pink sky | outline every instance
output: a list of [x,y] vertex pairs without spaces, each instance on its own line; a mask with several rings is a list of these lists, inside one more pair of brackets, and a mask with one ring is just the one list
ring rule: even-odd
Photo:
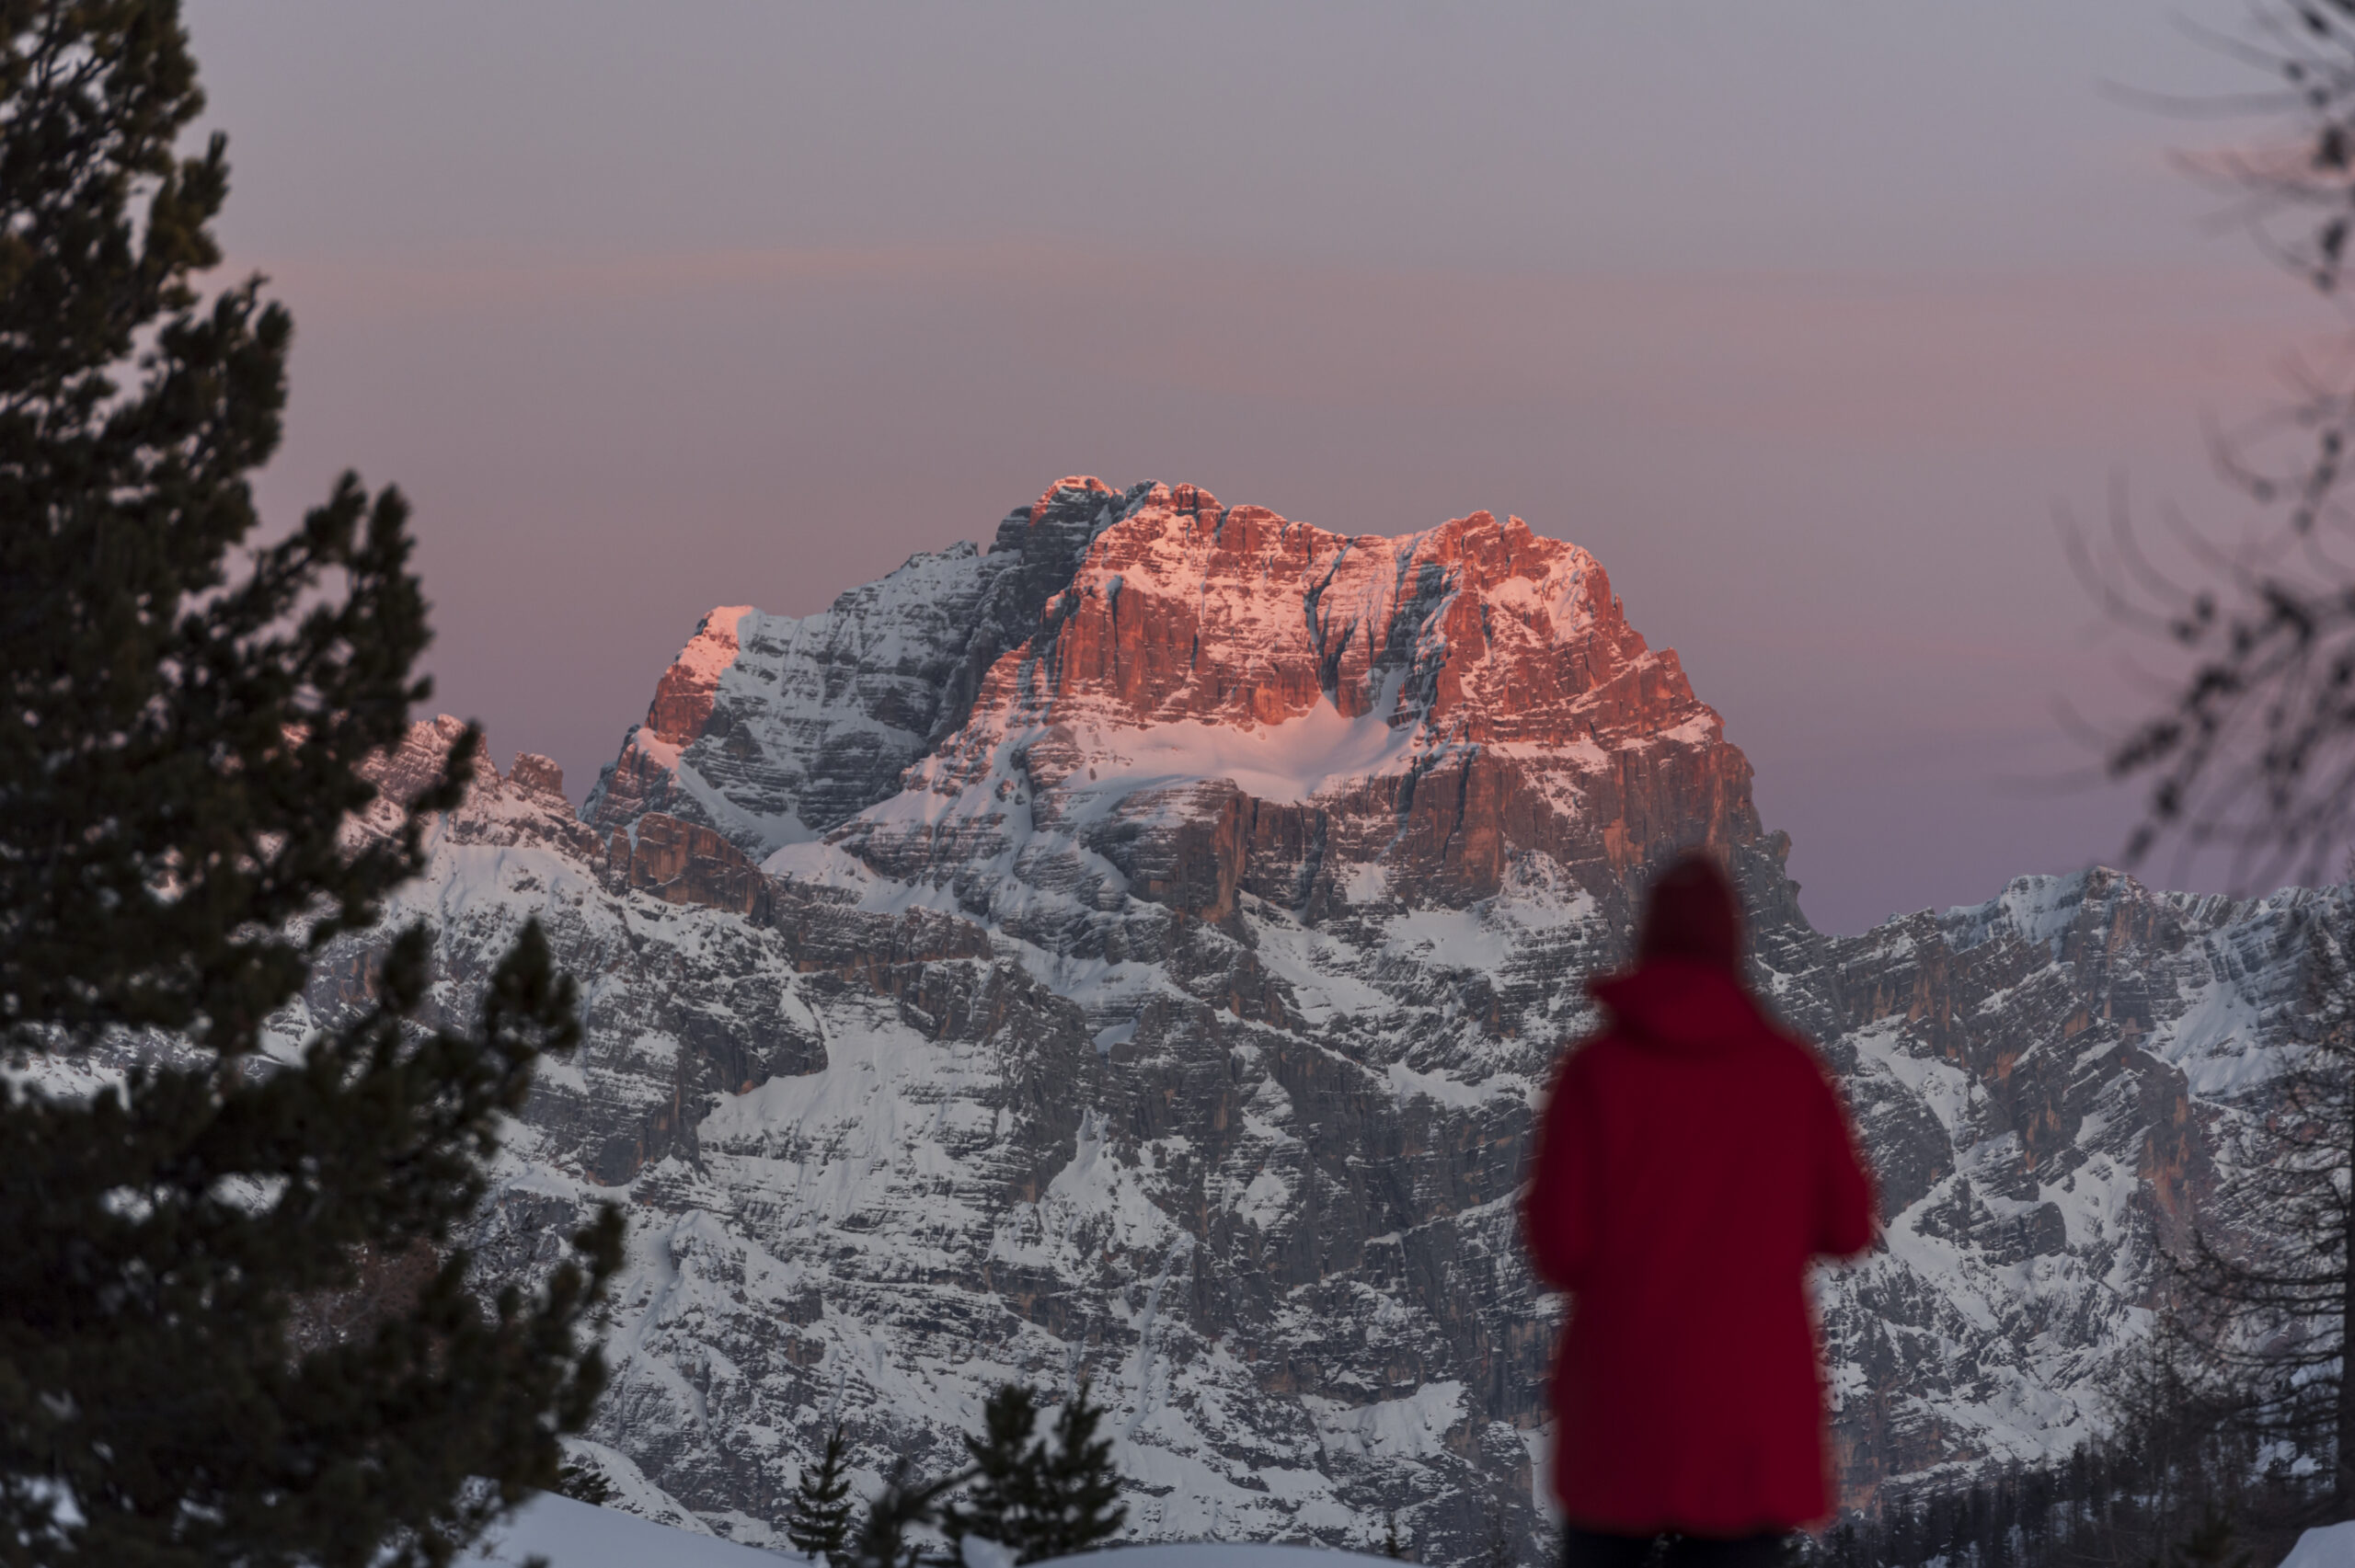
[[1694,8],[1281,6],[868,8],[719,3],[286,9],[257,0],[194,0],[190,23],[238,177],[224,229],[238,264],[266,269],[299,322],[290,439],[263,498],[289,518],[347,464],[410,491],[437,618],[441,705],[488,720],[496,749],[554,754],[577,798],[638,715],[664,663],[714,603],[805,612],[918,551],[976,536],[1062,473],[1186,481],[1330,528],[1397,533],[1485,507],[1594,550],[1650,641],[1672,646],[1756,765],[1764,817],[1793,833],[1805,908],[1827,930],[1995,893],[2008,876],[2111,854],[2128,818],[2116,796],[2043,787],[2085,761],[2050,719],[2054,699],[2122,716],[2121,655],[2067,576],[2051,521],[2057,505],[2098,514],[2113,474],[2229,522],[2200,459],[2198,417],[2260,406],[2313,310],[2240,239],[2205,234],[2206,200],[2165,171],[2166,148],[2203,132],[2117,106],[2097,84],[2238,86],[2230,70],[2131,0],[1874,11],[1803,0],[1756,17]]

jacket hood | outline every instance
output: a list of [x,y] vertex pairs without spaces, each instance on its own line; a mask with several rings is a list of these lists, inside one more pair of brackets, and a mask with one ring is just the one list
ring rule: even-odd
[[1713,963],[1658,956],[1630,972],[1589,981],[1588,992],[1608,1011],[1613,1025],[1629,1034],[1672,1047],[1696,1047],[1730,1042],[1758,1030],[1763,1022],[1755,1002],[1737,977]]
[[1638,964],[1671,958],[1708,964],[1729,974],[1738,973],[1741,944],[1740,900],[1723,868],[1709,854],[1695,853],[1679,858],[1649,887],[1637,934],[1637,954]]

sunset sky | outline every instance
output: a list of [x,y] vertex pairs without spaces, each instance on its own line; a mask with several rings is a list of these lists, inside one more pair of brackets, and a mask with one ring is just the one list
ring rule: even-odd
[[411,494],[437,624],[437,706],[487,721],[495,750],[553,754],[580,798],[706,609],[725,602],[803,613],[917,552],[979,536],[1062,474],[1181,480],[1339,532],[1405,532],[1485,507],[1591,549],[1652,643],[1671,646],[1753,762],[1765,821],[1791,831],[1805,910],[1825,930],[1993,895],[2009,876],[2114,856],[2133,801],[2066,782],[2093,760],[2052,718],[2056,702],[2118,723],[2151,699],[2120,666],[2159,652],[2104,628],[2056,543],[2056,508],[2099,521],[2114,480],[2229,533],[2242,519],[2206,472],[2200,418],[2247,416],[2276,397],[2283,356],[2330,323],[2167,158],[2234,130],[2158,113],[2107,88],[2226,92],[2261,84],[2169,18],[2235,23],[2232,4],[1973,0],[1968,5],[1306,4],[801,6],[780,0],[408,0],[395,6],[192,0],[189,20],[236,177],[223,230],[236,268],[265,270],[298,321],[289,442],[263,485],[272,517],[291,519],[348,465]]

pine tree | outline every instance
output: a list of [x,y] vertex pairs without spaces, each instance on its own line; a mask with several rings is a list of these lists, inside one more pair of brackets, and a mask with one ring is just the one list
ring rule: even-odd
[[1118,1531],[1126,1516],[1125,1505],[1118,1504],[1120,1479],[1111,1461],[1111,1442],[1096,1435],[1104,1410],[1091,1402],[1089,1383],[1083,1381],[1059,1414],[1051,1436],[1036,1436],[1039,1399],[1033,1391],[1018,1383],[1001,1386],[985,1403],[982,1432],[966,1436],[973,1485],[964,1501],[945,1510],[942,1521],[956,1562],[963,1562],[962,1540],[973,1536],[1000,1544],[1021,1564],[1089,1551]]
[[[403,738],[428,629],[401,498],[346,477],[295,531],[258,548],[249,477],[279,443],[292,322],[251,280],[202,303],[192,280],[220,259],[210,227],[228,188],[224,139],[184,159],[174,149],[203,104],[176,0],[0,0],[0,1049],[11,1070],[0,1114],[0,1562],[282,1565],[441,1562],[502,1507],[558,1480],[561,1435],[584,1422],[603,1374],[586,1331],[619,1253],[620,1219],[610,1209],[536,1288],[479,1299],[451,1237],[479,1203],[500,1119],[521,1108],[538,1056],[578,1038],[576,996],[534,925],[489,977],[477,1018],[425,1025],[430,939],[412,928],[378,948],[363,1013],[299,1043],[266,1034],[329,939],[373,929],[388,892],[419,869],[421,824],[460,798],[477,749],[470,732],[431,787],[350,830],[377,796],[364,764]],[[371,1261],[415,1270],[411,1286],[353,1304]]]
[[1019,1561],[1031,1562],[1090,1551],[1117,1532],[1126,1518],[1126,1505],[1118,1502],[1121,1480],[1111,1461],[1111,1441],[1096,1435],[1105,1411],[1090,1401],[1091,1385],[1083,1379],[1056,1420],[1053,1453],[1042,1466],[1037,1530],[1028,1553]]
[[1021,1563],[1050,1554],[1033,1550],[1041,1538],[1046,1498],[1043,1483],[1047,1462],[1041,1443],[1034,1440],[1038,1399],[1028,1387],[1009,1382],[994,1391],[984,1404],[982,1432],[964,1438],[971,1461],[972,1487],[961,1503],[944,1511],[943,1525],[957,1561],[962,1562],[962,1540],[974,1535],[1005,1547]]
[[1912,1500],[1901,1496],[1885,1507],[1882,1527],[1887,1541],[1888,1562],[1910,1566],[1918,1563],[1923,1556],[1916,1512]]
[[1479,1562],[1483,1568],[1514,1568],[1516,1558],[1507,1526],[1503,1507],[1499,1505],[1492,1505],[1488,1513],[1488,1533]]
[[2253,1554],[2239,1547],[2233,1520],[2228,1513],[2211,1508],[2206,1511],[2200,1523],[2190,1530],[2170,1553],[2171,1568],[2249,1568]]
[[911,1531],[940,1518],[939,1498],[945,1494],[974,1477],[971,1469],[919,1484],[908,1480],[909,1463],[902,1458],[876,1497],[870,1501],[850,1554],[851,1568],[914,1568],[920,1548],[909,1539]]
[[1405,1561],[1406,1551],[1398,1532],[1396,1509],[1384,1510],[1384,1532],[1382,1549],[1384,1556],[1394,1561]]
[[609,1480],[601,1472],[588,1466],[577,1463],[566,1463],[560,1468],[554,1490],[560,1495],[593,1505],[604,1505],[613,1496],[614,1489]]
[[808,1556],[824,1555],[830,1562],[841,1556],[847,1541],[852,1514],[849,1482],[844,1469],[844,1428],[838,1420],[830,1433],[817,1468],[804,1467],[787,1512],[787,1535],[792,1545]]

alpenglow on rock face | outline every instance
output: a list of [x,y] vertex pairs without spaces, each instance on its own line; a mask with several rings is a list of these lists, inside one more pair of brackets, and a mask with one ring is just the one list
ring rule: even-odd
[[[1130,1478],[1130,1536],[1379,1542],[1386,1513],[1426,1563],[1483,1556],[1498,1529],[1527,1561],[1548,1550],[1539,1500],[1546,1359],[1560,1315],[1522,1265],[1513,1213],[1535,1099],[1559,1050],[1594,1023],[1583,979],[1622,962],[1648,870],[1695,844],[1728,858],[1757,921],[1752,979],[1840,1071],[1881,1173],[1888,1246],[1821,1285],[1845,1500],[1950,1468],[2061,1452],[2090,1429],[2101,1368],[2144,1327],[2155,1251],[2212,1203],[2294,1028],[2314,933],[2349,917],[2344,894],[2292,893],[2249,904],[2151,893],[2110,872],[2020,881],[1989,904],[1830,940],[1809,930],[1751,800],[1749,766],[1668,651],[1648,648],[1586,552],[1481,512],[1403,539],[1337,534],[1179,487],[1070,479],[1001,523],[994,547],[929,555],[798,621],[733,608],[707,616],[577,818],[543,759],[493,772],[436,831],[431,871],[388,918],[434,917],[447,1005],[468,1008],[517,925],[538,914],[584,990],[588,1041],[575,1061],[546,1070],[473,1241],[494,1276],[527,1276],[593,1202],[629,1207],[633,1251],[609,1345],[615,1379],[583,1453],[642,1509],[754,1542],[771,1539],[800,1467],[840,1417],[869,1488],[898,1457],[946,1469],[996,1382],[1093,1383]],[[365,987],[366,942],[324,963],[290,1034]],[[444,724],[385,765],[396,784],[455,738]]]

